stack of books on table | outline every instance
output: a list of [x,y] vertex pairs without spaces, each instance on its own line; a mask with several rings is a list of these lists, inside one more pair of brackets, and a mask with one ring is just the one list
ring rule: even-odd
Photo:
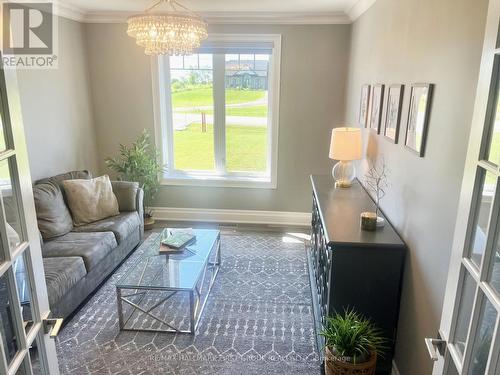
[[188,245],[195,241],[196,237],[192,228],[182,228],[178,229],[164,229],[161,235],[159,254],[167,254],[178,253],[183,252],[187,245]]

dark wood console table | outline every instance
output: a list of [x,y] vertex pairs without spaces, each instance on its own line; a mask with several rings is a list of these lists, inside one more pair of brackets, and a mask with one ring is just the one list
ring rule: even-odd
[[[384,333],[388,341],[389,348],[382,358],[378,359],[377,374],[391,374],[398,320],[402,280],[406,250],[406,246],[387,219],[384,227],[372,232],[360,230],[360,214],[364,211],[373,211],[374,202],[358,181],[350,188],[335,188],[332,176],[311,176],[313,191],[313,201],[311,246],[308,256],[315,319],[317,332],[321,329],[327,315],[343,311],[347,308],[351,308],[373,321]],[[318,335],[318,348],[321,353],[324,343],[322,338]]]

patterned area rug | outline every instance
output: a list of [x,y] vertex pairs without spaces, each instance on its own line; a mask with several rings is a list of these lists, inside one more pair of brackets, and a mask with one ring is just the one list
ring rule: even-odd
[[[158,234],[152,234],[67,324],[60,334],[57,343],[59,361],[62,374],[236,374],[320,374],[320,368],[315,339],[305,245],[298,241],[285,241],[281,235],[269,234],[221,235],[222,265],[209,298],[195,336],[187,334],[159,333],[119,331],[116,304],[115,281],[135,264],[144,250],[149,246]],[[174,322],[183,297],[176,301],[172,298],[157,310],[165,312],[167,321],[170,313]],[[142,325],[152,324],[144,314],[134,318]]]

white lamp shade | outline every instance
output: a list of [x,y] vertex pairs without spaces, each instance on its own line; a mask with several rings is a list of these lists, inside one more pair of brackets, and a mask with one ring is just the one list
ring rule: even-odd
[[332,130],[329,157],[335,160],[345,161],[358,160],[362,158],[362,145],[361,128],[340,127]]

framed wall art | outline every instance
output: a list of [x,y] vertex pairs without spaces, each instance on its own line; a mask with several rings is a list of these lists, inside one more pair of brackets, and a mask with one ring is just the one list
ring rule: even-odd
[[398,142],[400,123],[401,114],[404,92],[404,85],[398,84],[394,84],[389,86],[388,91],[388,95],[383,135],[389,139],[394,143]]
[[426,141],[428,130],[428,125],[432,99],[433,89],[433,84],[429,84],[412,84],[411,88],[409,109],[405,140],[405,144],[408,148],[416,153],[421,157],[423,157],[425,152]]
[[359,122],[361,126],[367,127],[368,126],[369,114],[370,94],[371,86],[368,84],[366,84],[362,86],[361,95],[360,105],[359,118]]
[[370,110],[369,129],[374,130],[378,133],[380,133],[380,126],[381,122],[382,112],[384,93],[384,84],[377,84],[373,86],[371,91]]

